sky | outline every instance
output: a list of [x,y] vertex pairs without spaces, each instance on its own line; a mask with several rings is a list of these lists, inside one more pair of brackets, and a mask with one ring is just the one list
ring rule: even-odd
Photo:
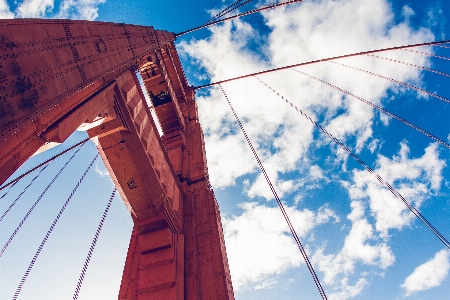
[[[450,251],[385,188],[350,156],[263,83],[280,94],[348,147],[421,212],[445,237],[449,240],[450,150],[408,126],[359,100],[365,99],[431,133],[445,142],[450,142],[449,104],[430,95],[410,88],[401,82],[450,99],[448,77],[392,61],[396,60],[450,74],[450,48],[428,46],[411,49],[422,53],[400,50],[315,64],[230,82],[222,85],[279,195],[329,299],[447,299],[450,292]],[[389,47],[448,39],[450,4],[443,0],[427,1],[348,0],[320,1],[310,0],[225,23],[179,38],[176,43],[189,84],[196,86],[258,71],[345,54]],[[321,299],[319,294],[271,193],[220,89],[216,87],[195,91],[204,134],[210,179],[220,206],[228,257],[236,299]],[[19,299],[71,299],[91,242],[114,187],[99,157],[76,192],[54,229],[21,290]],[[0,16],[4,18],[36,17],[84,19],[146,25],[179,33],[205,23],[212,15],[232,2],[217,0],[182,1],[50,0],[0,1]],[[0,259],[0,299],[11,299],[47,231],[77,182],[96,154],[95,146],[88,142],[75,156],[43,197]],[[133,222],[120,198],[116,194],[90,263],[78,299],[116,299]],[[0,247],[4,244],[47,185],[70,158],[72,152],[49,164],[0,222]],[[85,132],[77,131],[65,143],[31,158],[12,178],[86,137]],[[0,213],[4,213],[39,172],[35,172],[15,185],[0,202]],[[348,94],[323,83],[320,79],[345,90]],[[253,1],[249,9],[264,2]]]

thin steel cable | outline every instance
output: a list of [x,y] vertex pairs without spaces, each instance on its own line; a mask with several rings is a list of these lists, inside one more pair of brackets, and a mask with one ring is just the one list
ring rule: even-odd
[[18,297],[28,276],[32,269],[37,259],[49,237],[61,216],[68,205],[73,196],[82,182],[93,165],[96,159],[97,159],[99,155],[98,152],[87,168],[77,183],[66,201],[59,212],[46,234],[33,258],[30,263],[17,288],[12,300],[17,300]]
[[5,197],[6,197],[9,192],[12,188],[18,181],[15,182],[11,185],[10,186],[8,190],[0,197],[0,201]]
[[398,84],[403,85],[407,87],[426,94],[432,97],[436,98],[445,102],[450,103],[450,99],[443,97],[420,88],[388,77],[372,72],[355,67],[340,63],[333,61],[329,61],[329,63],[333,63],[342,66],[369,74],[380,78],[385,79]]
[[49,165],[47,165],[39,171],[39,172],[30,182],[24,189],[16,198],[8,208],[3,214],[0,218],[0,223],[8,213],[17,202],[27,190],[41,174],[47,167]]
[[291,102],[268,85],[260,79],[255,76],[255,78],[276,94],[288,104],[308,120],[330,138],[344,150],[347,154],[351,156],[371,174],[383,185],[397,198],[401,200],[405,205],[419,220],[423,222],[436,237],[450,250],[450,243],[426,218],[397,191],[377,173],[363,161],[354,153],[347,147],[324,128]]
[[449,149],[450,149],[450,144],[442,140],[430,133],[417,126],[402,118],[388,111],[373,103],[351,93],[334,85],[323,80],[303,72],[295,69],[291,69],[294,71],[316,80],[325,84],[343,93],[363,102],[385,114],[398,120],[410,127],[432,139],[442,145]]
[[253,1],[251,0],[245,0],[244,4],[240,2],[244,1],[244,0],[238,0],[236,1],[227,7],[225,8],[208,21],[205,25],[212,22],[229,13],[246,4],[247,3]]
[[444,48],[450,49],[450,47],[441,45],[435,45],[433,46]]
[[420,69],[427,71],[444,76],[449,77],[450,77],[450,74],[449,74],[439,71],[421,66],[409,63],[406,62],[393,59],[384,57],[381,57],[376,55],[366,54],[369,56],[385,60],[402,64]]
[[8,186],[16,182],[22,178],[30,174],[31,173],[44,165],[48,164],[48,163],[62,155],[79,146],[85,143],[90,140],[90,138],[86,138],[85,140],[79,142],[65,150],[47,160],[37,166],[26,172],[14,179],[10,181],[6,184],[0,187],[0,190],[2,190]]
[[434,54],[426,52],[419,51],[408,49],[401,49],[401,50],[414,53],[420,54],[433,57],[439,58],[445,60],[450,60],[450,58]]
[[0,252],[0,257],[1,257],[20,229],[29,216],[40,201],[53,184],[59,176],[71,161],[81,149],[83,147],[79,147],[68,160],[54,177],[41,194],[32,206],[11,235],[8,240],[3,247]]
[[349,54],[332,57],[301,63],[296,64],[272,69],[253,73],[223,80],[203,85],[192,87],[194,90],[203,88],[224,83],[241,79],[255,76],[287,69],[295,67],[313,64],[317,63],[345,58],[357,56],[368,55],[373,53],[384,52],[388,51],[414,47],[427,46],[432,46],[446,43],[450,42],[450,40],[441,41],[424,43],[423,43],[386,48],[367,51]]
[[91,258],[98,239],[104,223],[107,216],[113,200],[117,190],[115,187],[110,197],[99,224],[96,231],[94,238],[92,242],[87,256],[83,267],[73,296],[73,300],[74,300],[78,299],[79,293]]
[[256,13],[262,11],[285,5],[290,4],[301,2],[303,2],[303,0],[290,0],[285,2],[272,4],[259,8],[255,9],[229,17],[216,21],[187,30],[176,34],[176,37],[190,33],[210,26],[229,20]]
[[219,85],[232,112],[253,154],[271,190],[273,195],[276,200],[279,207],[286,221],[292,235],[297,244],[300,251],[311,274],[315,284],[318,289],[322,299],[326,300],[327,297],[323,289],[310,261],[296,232],[281,201],[264,168],[262,163],[247,134],[229,99],[222,86],[223,85]]

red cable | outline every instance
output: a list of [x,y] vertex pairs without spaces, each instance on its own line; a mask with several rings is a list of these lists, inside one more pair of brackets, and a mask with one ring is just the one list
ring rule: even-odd
[[420,69],[427,71],[444,76],[449,77],[450,77],[450,74],[445,73],[443,72],[428,68],[413,64],[397,60],[389,58],[382,57],[375,55],[370,54],[366,54],[366,55],[381,59],[385,60],[402,64]]
[[439,143],[444,146],[450,149],[450,144],[447,143],[430,133],[417,126],[402,118],[388,111],[373,103],[353,94],[332,84],[313,76],[300,71],[295,69],[291,69],[294,71],[316,80],[325,84],[348,95],[353,97],[361,101],[382,112],[389,116],[394,118],[409,126],[425,135]]
[[60,218],[69,203],[80,185],[93,165],[96,159],[97,159],[99,155],[98,153],[91,162],[77,183],[66,201],[57,215],[40,245],[21,280],[19,284],[13,297],[13,300],[17,300],[22,288],[37,259],[49,237]]
[[[199,86],[193,87],[194,90],[216,85],[223,83],[237,80],[258,75],[274,72],[291,68],[301,66],[315,64],[321,62],[334,60],[351,57],[357,56],[368,55],[374,53],[383,52],[407,48],[425,46],[436,46],[440,44],[448,43],[448,40],[441,41],[424,43],[386,48],[367,51],[349,54],[326,58],[305,62],[291,65],[258,72],[227,79]],[[445,73],[417,66],[418,67],[428,71],[450,77],[450,75]],[[392,61],[392,59],[388,59],[380,57],[373,55],[369,55],[376,57]]]
[[95,247],[102,229],[103,225],[108,213],[117,190],[115,187],[110,197],[99,224],[96,231],[94,238],[92,242],[87,256],[80,275],[75,291],[73,296],[73,300],[75,300],[78,298],[81,287],[82,284],[91,258]]
[[413,86],[403,82],[375,73],[365,70],[351,66],[333,61],[328,61],[331,63],[337,64],[348,68],[363,72],[381,78],[385,79],[398,84],[403,85],[410,88],[415,90],[426,94],[432,97],[436,98],[445,102],[450,103],[450,99],[446,98],[430,92],[428,91],[415,86]]

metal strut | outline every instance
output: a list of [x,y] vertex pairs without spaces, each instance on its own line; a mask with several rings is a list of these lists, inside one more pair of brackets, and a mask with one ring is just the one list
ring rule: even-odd
[[371,174],[383,185],[397,198],[401,200],[405,205],[419,220],[423,222],[436,237],[450,250],[450,243],[429,221],[412,205],[398,192],[387,182],[377,173],[346,146],[331,134],[324,128],[300,109],[291,102],[268,85],[260,79],[255,76],[255,78],[272,91],[276,94],[288,104],[302,115],[331,139],[342,148],[345,152],[351,156]]
[[61,216],[75,193],[82,182],[93,165],[96,159],[97,159],[99,155],[98,152],[87,168],[77,183],[66,201],[57,215],[42,241],[28,267],[20,282],[12,299],[17,300],[18,297],[28,276],[32,269],[37,259],[49,237]]
[[323,300],[327,300],[327,297],[314,270],[312,265],[310,262],[306,252],[294,228],[274,187],[264,168],[262,163],[247,134],[241,122],[229,100],[227,95],[221,85],[219,84],[220,87],[236,120],[239,125],[250,148],[270,188],[285,219],[293,237],[296,242],[301,253],[316,285]]
[[77,300],[78,298],[81,287],[91,258],[95,247],[102,229],[103,225],[108,213],[115,195],[117,190],[115,187],[110,197],[99,224],[96,231],[94,238],[92,242],[87,256],[80,275],[75,291],[73,296],[73,300]]

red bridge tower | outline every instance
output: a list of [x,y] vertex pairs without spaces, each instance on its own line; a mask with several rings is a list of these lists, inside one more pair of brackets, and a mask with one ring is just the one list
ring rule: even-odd
[[[62,142],[82,124],[98,121],[99,125],[88,130],[89,137],[94,141],[111,176],[134,220],[134,227],[126,260],[119,296],[119,300],[170,299],[234,299],[218,206],[209,183],[202,130],[200,125],[193,91],[187,84],[174,44],[174,34],[149,27],[109,23],[62,20],[16,19],[12,20],[0,20],[0,182],[4,182],[22,164],[42,146],[49,142]],[[135,72],[140,72],[153,107],[149,108]],[[161,137],[150,112],[153,108],[162,129]]]

